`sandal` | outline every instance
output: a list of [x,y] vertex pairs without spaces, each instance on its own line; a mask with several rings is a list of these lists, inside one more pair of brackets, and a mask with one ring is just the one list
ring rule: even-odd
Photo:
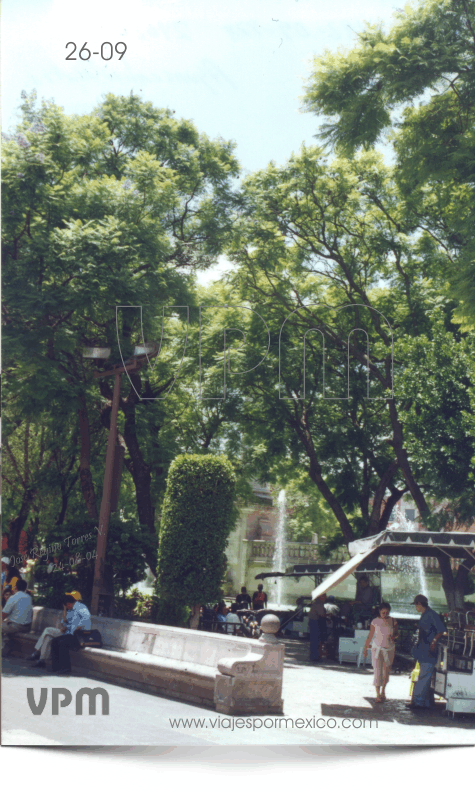
[[378,696],[375,698],[375,702],[377,703],[381,703],[383,702],[383,698],[382,700],[381,696]]

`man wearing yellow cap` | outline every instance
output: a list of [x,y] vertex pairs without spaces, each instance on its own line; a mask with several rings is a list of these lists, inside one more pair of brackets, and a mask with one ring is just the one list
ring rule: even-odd
[[64,600],[65,606],[72,616],[66,627],[63,635],[54,637],[51,643],[52,669],[53,673],[60,675],[70,674],[71,669],[69,649],[80,650],[80,644],[78,636],[78,632],[83,630],[87,631],[91,629],[91,616],[87,607],[72,594],[66,594]]
[[[53,638],[60,636],[67,631],[68,626],[72,619],[72,612],[64,605],[60,628],[49,627],[44,629],[35,646],[35,651],[26,659],[30,661],[35,661],[34,667],[46,667],[46,661],[51,658],[51,645]],[[81,601],[81,596],[78,591],[74,590],[64,595],[71,596],[77,601]]]

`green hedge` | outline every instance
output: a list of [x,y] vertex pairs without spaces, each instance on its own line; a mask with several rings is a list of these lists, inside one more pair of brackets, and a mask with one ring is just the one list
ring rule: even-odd
[[235,525],[237,514],[235,503],[235,477],[232,465],[226,456],[202,455],[179,455],[170,466],[163,506],[160,529],[156,591],[161,600],[178,605],[192,605],[208,603],[219,598],[221,591],[221,584],[226,572],[227,562],[225,551],[228,537]]

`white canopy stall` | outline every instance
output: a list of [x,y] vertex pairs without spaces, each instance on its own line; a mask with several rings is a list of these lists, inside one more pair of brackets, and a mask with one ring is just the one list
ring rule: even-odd
[[388,529],[375,536],[355,541],[349,544],[348,548],[352,558],[315,588],[312,592],[312,600],[328,591],[337,585],[351,574],[359,564],[366,560],[376,561],[380,555],[418,556],[439,558],[444,555],[457,559],[470,569],[475,565],[475,534],[462,532],[425,532],[394,531]]
[[[378,535],[348,544],[352,558],[317,586],[312,592],[313,599],[327,592],[346,578],[364,561],[375,564],[380,555],[413,556],[455,559],[469,570],[475,567],[475,534],[462,532],[416,532],[386,530]],[[447,620],[447,632],[438,644],[438,656],[432,683],[435,692],[447,699],[447,711],[454,713],[475,713],[475,611],[464,613],[463,608],[449,613]],[[340,661],[346,655],[351,658],[351,647],[345,645],[355,645],[354,652],[358,650],[358,641],[364,641],[364,632],[355,631],[354,639],[340,639]]]

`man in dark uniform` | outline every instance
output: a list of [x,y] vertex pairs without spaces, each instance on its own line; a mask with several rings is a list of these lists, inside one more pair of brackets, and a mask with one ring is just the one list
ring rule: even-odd
[[246,587],[244,585],[241,589],[241,593],[236,596],[236,603],[240,605],[242,609],[243,608],[251,608],[251,598],[247,591]]
[[413,656],[420,666],[419,679],[414,685],[412,703],[407,706],[412,709],[417,708],[422,708],[426,709],[431,707],[430,686],[432,674],[436,664],[437,654],[437,642],[445,631],[444,623],[437,613],[429,607],[428,598],[419,593],[414,600],[415,609],[421,614],[418,627],[419,631],[418,643],[413,650]]

